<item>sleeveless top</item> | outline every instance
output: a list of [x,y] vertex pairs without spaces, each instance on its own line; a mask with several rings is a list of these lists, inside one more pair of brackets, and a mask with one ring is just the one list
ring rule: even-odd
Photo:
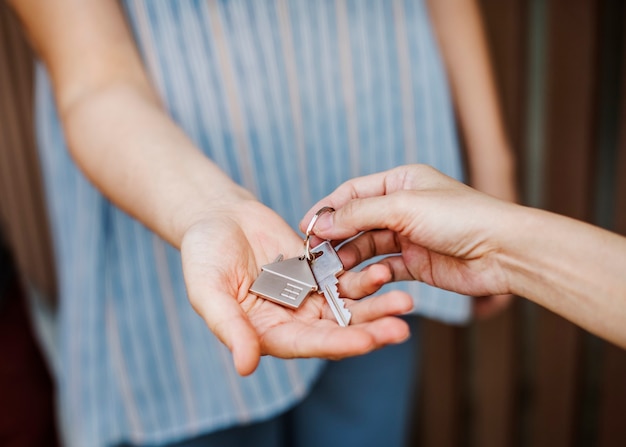
[[[295,227],[310,206],[347,179],[409,163],[427,163],[455,178],[463,176],[447,79],[423,1],[419,0],[280,0],[200,1],[126,0],[122,5],[150,76],[172,118],[212,160]],[[68,154],[45,68],[37,66],[37,134],[58,267],[60,303],[57,315],[58,379],[62,425],[70,445],[85,447],[115,444],[124,441],[140,443],[167,442],[269,417],[290,407],[306,394],[324,363],[320,360],[281,360],[265,356],[253,376],[242,378],[235,372],[229,351],[214,337],[187,301],[179,252],[110,203],[85,179]],[[417,283],[403,285],[416,297],[416,312],[455,323],[468,318],[469,299]]]

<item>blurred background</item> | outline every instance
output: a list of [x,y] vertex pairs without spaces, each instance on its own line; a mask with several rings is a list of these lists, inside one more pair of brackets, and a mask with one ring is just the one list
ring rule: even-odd
[[[625,38],[626,8],[622,0],[480,0],[507,127],[517,158],[522,203],[578,218],[626,235],[626,51]],[[430,321],[423,321],[422,380],[416,403],[413,446],[468,446],[626,446],[626,352],[600,340],[547,311],[520,299],[499,316],[467,327],[452,327]],[[53,439],[51,397],[53,392],[29,328],[15,271],[20,269],[54,290],[48,234],[40,229],[47,226],[34,156],[32,133],[31,60],[29,50],[5,4],[0,2],[0,145],[14,150],[0,150],[0,233],[5,247],[13,249],[14,256],[3,256],[0,266],[0,357],[0,442],[19,415],[20,401],[30,403],[23,411],[30,423],[27,431],[33,434],[36,420],[45,440]],[[27,445],[54,445],[41,440]]]
[[[522,202],[584,220],[626,235],[626,52],[625,37],[626,9],[622,0],[480,0],[508,132],[516,152]],[[422,388],[419,394],[414,446],[626,446],[626,352],[600,340],[540,307],[518,299],[510,309],[493,319],[464,328],[453,328],[432,322],[424,321]]]

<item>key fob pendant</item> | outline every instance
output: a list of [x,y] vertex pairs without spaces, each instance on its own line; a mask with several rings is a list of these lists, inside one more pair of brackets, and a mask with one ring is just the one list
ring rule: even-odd
[[311,250],[312,256],[311,269],[318,284],[331,275],[337,277],[344,273],[344,267],[337,253],[329,241],[325,241]]
[[345,306],[345,302],[340,298],[338,288],[338,277],[344,273],[344,267],[337,253],[333,247],[330,241],[326,241],[311,250],[311,269],[318,285],[319,290],[325,297],[329,305],[338,324],[343,327],[348,326],[351,320],[351,313]]
[[250,288],[250,292],[269,300],[290,308],[298,308],[300,305],[309,294],[317,290],[318,286],[310,267],[309,263],[305,257],[296,257],[283,260],[281,254],[275,261],[262,267],[262,271]]

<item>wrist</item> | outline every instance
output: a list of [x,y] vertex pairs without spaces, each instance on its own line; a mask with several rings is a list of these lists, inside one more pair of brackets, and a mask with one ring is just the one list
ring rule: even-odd
[[173,213],[171,225],[173,229],[174,239],[174,245],[179,248],[185,234],[194,227],[207,221],[220,217],[227,216],[239,221],[240,217],[237,210],[246,208],[245,204],[252,202],[258,202],[252,193],[236,183],[231,184],[217,188],[213,187],[210,191],[203,191],[194,198],[190,198],[181,203],[177,212]]
[[502,202],[504,206],[500,213],[491,236],[493,244],[496,248],[495,253],[496,261],[504,275],[505,280],[504,293],[509,293],[524,296],[525,284],[532,275],[533,260],[529,254],[535,253],[534,245],[536,238],[534,237],[541,228],[532,210],[517,204],[506,202]]
[[527,298],[542,305],[546,305],[545,300],[555,292],[555,284],[559,284],[563,293],[568,286],[563,276],[569,265],[576,256],[576,250],[572,250],[571,243],[571,236],[576,234],[571,227],[580,224],[567,218],[538,209],[514,205],[515,212],[510,215],[510,227],[505,231],[508,235],[503,244],[503,253],[505,260],[506,270],[509,274],[509,285],[511,293]]

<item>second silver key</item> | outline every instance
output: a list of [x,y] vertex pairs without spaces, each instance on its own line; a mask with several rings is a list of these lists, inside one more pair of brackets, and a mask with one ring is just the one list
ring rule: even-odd
[[325,241],[311,250],[312,256],[310,263],[313,274],[318,285],[318,291],[323,293],[339,325],[345,327],[350,323],[351,315],[350,311],[346,308],[343,299],[339,298],[338,287],[338,277],[344,272],[342,263],[339,257],[329,241]]

